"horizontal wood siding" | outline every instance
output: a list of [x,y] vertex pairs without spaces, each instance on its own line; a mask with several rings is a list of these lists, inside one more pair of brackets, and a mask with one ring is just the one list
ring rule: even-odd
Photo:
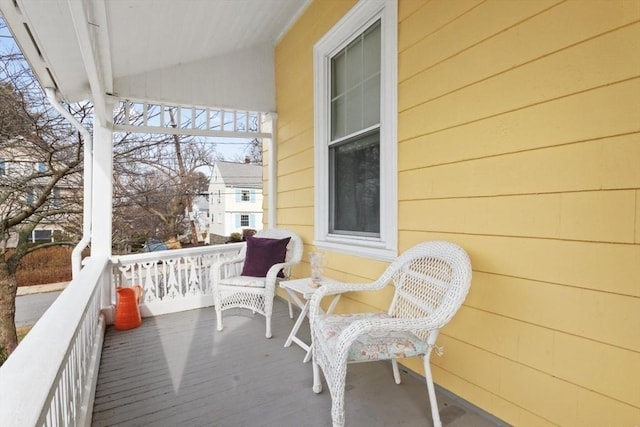
[[308,253],[312,248],[314,237],[314,119],[313,102],[314,98],[313,63],[313,45],[357,2],[354,0],[325,0],[313,2],[275,48],[276,82],[276,99],[278,114],[278,139],[277,156],[278,160],[277,179],[278,192],[277,201],[277,226],[294,229],[305,241],[305,249],[302,264],[293,270],[294,277],[303,277],[309,275]]
[[640,132],[640,1],[420,2],[399,1],[399,241],[401,250],[426,239],[444,239],[458,242],[470,252],[475,276],[467,302],[440,337],[447,352],[434,360],[436,382],[515,425],[634,425],[640,422],[640,246],[639,234]]
[[[398,173],[399,252],[425,240],[442,239],[458,243],[470,253],[474,270],[472,289],[463,308],[441,335],[445,356],[433,358],[435,382],[512,424],[530,426],[634,426],[640,423],[640,151],[640,0],[595,1],[399,0]],[[305,259],[313,241],[313,45],[343,16],[356,1],[315,0],[275,49],[278,116],[278,223],[298,230],[306,241]],[[350,255],[328,253],[328,275],[340,280],[362,282],[377,278],[387,264]],[[367,310],[387,307],[391,294],[386,292],[343,299],[336,311]],[[310,273],[306,261],[293,272],[299,278]],[[405,365],[422,373],[419,360],[406,360]]]

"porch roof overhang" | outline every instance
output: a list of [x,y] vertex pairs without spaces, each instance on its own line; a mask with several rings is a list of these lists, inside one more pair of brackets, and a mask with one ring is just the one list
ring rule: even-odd
[[54,88],[64,101],[73,102],[88,99],[94,102],[98,119],[110,118],[103,106],[108,98],[147,100],[177,104],[218,107],[241,110],[267,112],[275,110],[274,46],[308,4],[310,0],[248,0],[244,1],[210,0],[0,0],[0,10],[42,86]]

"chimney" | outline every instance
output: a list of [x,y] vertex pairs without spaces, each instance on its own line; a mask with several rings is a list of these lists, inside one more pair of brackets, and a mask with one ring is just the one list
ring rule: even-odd
[[246,164],[250,164],[251,162],[251,160],[249,156],[245,156],[245,158],[244,163]]

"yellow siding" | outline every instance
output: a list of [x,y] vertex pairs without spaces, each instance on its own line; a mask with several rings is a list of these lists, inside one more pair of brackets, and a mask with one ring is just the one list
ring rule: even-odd
[[[425,240],[442,239],[461,244],[471,255],[474,271],[471,293],[453,321],[442,331],[439,343],[445,347],[445,355],[433,359],[436,383],[510,424],[525,426],[640,426],[640,102],[640,0],[536,0],[528,1],[486,0],[399,0],[398,49],[398,175],[399,252]],[[303,265],[293,271],[298,278],[309,274],[307,252],[313,249],[314,204],[313,135],[313,46],[349,9],[356,1],[315,0],[276,47],[276,74],[278,117],[278,225],[293,228],[302,235],[306,245]],[[344,281],[363,282],[376,279],[387,264],[342,253],[328,253],[327,275]],[[391,297],[389,290],[366,296],[352,294],[342,300],[337,311],[385,309]],[[420,360],[405,360],[409,368],[422,373]]]
[[[520,195],[492,197],[473,197],[446,199],[410,200],[401,203],[399,207],[400,221],[403,228],[419,230],[427,222],[430,230],[443,232],[485,234],[511,236],[521,234],[526,229],[526,235],[542,238],[577,239],[605,242],[634,243],[636,190],[621,190],[608,192],[592,191],[535,195]],[[535,215],[512,215],[513,212],[535,212]],[[423,212],[419,218],[413,212]]]
[[636,223],[635,242],[636,244],[640,244],[640,190],[636,190],[636,218],[635,225]]

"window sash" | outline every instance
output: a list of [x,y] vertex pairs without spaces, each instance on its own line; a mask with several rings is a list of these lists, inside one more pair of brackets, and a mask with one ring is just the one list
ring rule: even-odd
[[340,51],[330,58],[331,99],[330,103],[331,139],[333,141],[380,123],[380,113],[381,39],[381,21],[378,19]]

